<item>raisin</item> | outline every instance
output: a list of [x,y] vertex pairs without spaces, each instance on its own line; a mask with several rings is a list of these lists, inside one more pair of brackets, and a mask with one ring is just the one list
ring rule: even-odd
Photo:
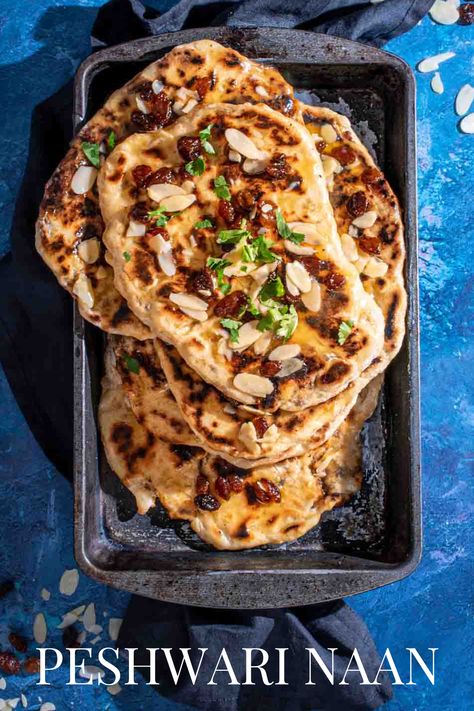
[[156,226],[153,226],[148,229],[147,230],[147,236],[153,236],[160,235],[165,241],[169,241],[169,236],[168,232],[164,228]]
[[464,25],[472,25],[474,22],[474,3],[463,3],[459,8],[459,24]]
[[224,175],[228,183],[233,183],[240,178],[242,173],[240,165],[233,163],[233,164],[225,166],[224,171]]
[[209,494],[210,488],[209,482],[204,475],[200,474],[197,478],[196,483],[196,493],[200,496]]
[[280,371],[281,367],[281,363],[278,361],[267,361],[262,363],[260,371],[264,377],[272,377],[276,375]]
[[164,92],[160,92],[159,94],[154,94],[151,100],[153,109],[153,117],[156,123],[157,127],[163,127],[170,123],[172,116],[172,105],[170,100]]
[[260,503],[280,502],[281,500],[280,490],[277,486],[266,478],[259,479],[253,485],[254,492],[257,499]]
[[348,212],[352,217],[356,217],[360,216],[366,212],[369,206],[369,202],[364,192],[362,191],[357,191],[351,195],[348,199],[346,204],[346,208]]
[[265,433],[268,429],[269,425],[267,421],[262,415],[253,419],[252,421],[254,425],[258,438],[262,438]]
[[327,146],[326,142],[322,140],[319,141],[315,143],[315,145],[319,153],[323,153],[324,151]]
[[272,157],[268,164],[266,168],[266,173],[270,178],[277,179],[281,179],[288,176],[291,170],[291,168],[287,161],[286,154],[280,153]]
[[327,289],[335,291],[341,289],[345,283],[345,277],[341,274],[335,272],[331,272],[322,280]]
[[169,183],[173,183],[175,181],[175,177],[174,173],[172,169],[168,167],[163,167],[154,172],[150,174],[147,180],[146,185]]
[[362,182],[367,185],[371,185],[378,182],[382,177],[380,172],[377,168],[373,167],[367,167],[362,173],[360,177]]
[[298,261],[302,263],[310,275],[314,277],[318,276],[321,270],[327,269],[327,263],[321,260],[317,256],[302,256]]
[[[277,206],[271,201],[261,197],[257,204],[257,208],[256,221],[260,226],[265,227],[269,227],[273,226],[276,220],[276,212]],[[273,209],[268,209],[270,207]]]
[[218,214],[224,221],[228,225],[232,225],[236,218],[236,213],[235,209],[233,205],[230,201],[224,200],[220,200],[218,204]]
[[11,632],[8,637],[10,643],[16,651],[21,652],[26,652],[27,648],[27,640],[23,637],[13,632]]
[[7,595],[9,593],[14,589],[14,582],[10,580],[9,580],[2,582],[0,585],[0,599]]
[[148,183],[148,179],[152,172],[151,168],[146,165],[137,165],[132,171],[132,176],[135,183],[139,188],[145,188]]
[[137,110],[134,110],[131,115],[131,119],[133,123],[139,131],[145,132],[153,130],[159,127],[153,114],[145,114]]
[[254,207],[256,203],[256,196],[249,189],[245,189],[237,193],[233,198],[233,204],[239,212],[243,213],[247,213],[251,211]]
[[281,96],[276,98],[269,102],[269,105],[274,109],[285,115],[290,116],[294,114],[295,108],[293,99],[287,96]]
[[231,490],[230,482],[225,478],[220,476],[216,479],[215,486],[216,491],[219,496],[224,499],[227,500],[230,498]]
[[243,291],[239,290],[231,293],[226,296],[217,303],[214,310],[215,315],[222,317],[236,318],[247,305],[248,301],[246,295]]
[[39,658],[35,657],[28,657],[23,664],[23,671],[28,674],[34,674],[39,673],[40,669],[40,662]]
[[214,496],[207,494],[202,495],[195,496],[195,502],[196,506],[202,510],[207,511],[214,511],[220,508],[220,504]]
[[143,82],[136,87],[136,91],[139,95],[144,101],[151,101],[154,94],[151,81]]
[[375,255],[380,253],[381,246],[378,238],[373,236],[364,235],[357,240],[358,246],[364,251],[369,254]]
[[7,674],[17,674],[20,670],[20,662],[13,653],[9,652],[0,652],[0,672]]
[[149,209],[148,205],[144,202],[137,202],[130,212],[130,217],[135,221],[143,223],[148,223],[149,219],[148,215]]
[[356,154],[354,150],[350,147],[345,145],[341,145],[333,149],[331,155],[339,161],[343,166],[348,165],[352,163],[356,160]]
[[208,291],[212,292],[214,290],[214,286],[212,274],[211,270],[207,266],[201,270],[190,275],[188,282],[188,287],[189,291],[194,292]]
[[62,641],[64,648],[78,648],[80,645],[78,641],[78,634],[79,634],[77,629],[74,625],[70,625],[63,630]]
[[199,138],[200,137],[184,136],[179,138],[177,143],[177,147],[180,154],[186,161],[191,161],[197,158],[201,155],[201,142]]
[[239,476],[235,474],[228,475],[226,480],[228,481],[231,491],[235,493],[239,493],[243,490],[244,484],[243,479]]
[[213,87],[214,82],[214,78],[211,74],[210,76],[198,78],[194,84],[194,88],[197,92],[200,99],[204,98],[207,92]]

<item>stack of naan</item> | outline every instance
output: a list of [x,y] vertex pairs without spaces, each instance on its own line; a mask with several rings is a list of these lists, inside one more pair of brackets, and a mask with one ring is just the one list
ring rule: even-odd
[[37,225],[37,251],[76,300],[83,317],[108,333],[99,420],[104,449],[111,467],[135,496],[141,515],[160,501],[172,518],[185,519],[202,539],[218,549],[238,549],[295,540],[317,524],[323,513],[347,501],[362,485],[362,460],[359,441],[360,428],[375,408],[384,372],[403,340],[406,297],[403,282],[403,230],[397,199],[345,117],[325,108],[304,106],[294,98],[293,89],[274,68],[253,63],[232,49],[204,40],[177,47],[115,92],[81,131],[47,185]]

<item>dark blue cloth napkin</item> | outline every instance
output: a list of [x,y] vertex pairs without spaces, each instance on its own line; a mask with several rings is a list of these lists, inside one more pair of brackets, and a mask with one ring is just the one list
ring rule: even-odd
[[[242,647],[290,648],[287,670],[289,686],[251,687],[181,683],[176,687],[162,676],[159,691],[177,701],[210,711],[254,710],[274,705],[278,711],[312,709],[347,711],[378,708],[392,695],[388,675],[380,675],[381,686],[360,686],[357,673],[348,675],[349,686],[339,686],[352,650],[357,646],[370,678],[374,679],[380,659],[364,622],[343,601],[291,610],[248,612],[201,610],[133,597],[121,632],[120,647],[138,647],[137,663],[145,663],[144,650],[148,647],[208,647],[211,651],[225,647],[231,659],[236,660],[236,675],[242,679],[241,651]],[[11,253],[0,264],[0,358],[16,398],[38,442],[59,471],[70,478],[72,474],[72,302],[37,255],[34,246],[34,226],[44,184],[63,155],[71,135],[72,93],[70,84],[36,108],[33,114],[28,163],[16,206],[11,235]],[[378,45],[411,28],[428,10],[433,0],[387,0],[376,4],[359,0],[225,0],[182,0],[163,15],[135,0],[113,0],[100,8],[91,37],[92,48],[115,44],[140,37],[186,28],[223,25],[256,27],[272,26],[297,28],[331,34]],[[315,674],[316,686],[305,686],[306,667],[301,663],[307,647],[315,647],[328,664],[327,648],[336,647],[335,686],[330,685],[322,673]],[[206,680],[206,663],[199,678]]]

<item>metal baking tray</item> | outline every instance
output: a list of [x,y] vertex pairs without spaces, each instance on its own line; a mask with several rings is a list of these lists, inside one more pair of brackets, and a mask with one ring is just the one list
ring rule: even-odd
[[399,580],[413,571],[421,557],[420,455],[419,430],[419,352],[416,201],[415,92],[413,73],[401,59],[378,49],[334,37],[293,30],[208,28],[165,34],[109,48],[93,54],[79,67],[75,82],[74,126],[76,130],[100,107],[107,95],[146,65],[179,44],[203,38],[213,39],[265,64],[276,65],[304,99],[349,111],[352,122],[372,141],[377,159],[401,201],[405,221],[407,252],[406,277],[409,299],[406,339],[400,353],[387,372],[380,407],[363,431],[365,479],[361,492],[346,505],[324,516],[321,524],[295,543],[240,552],[218,552],[202,544],[184,523],[171,522],[158,507],[145,517],[136,514],[133,498],[107,466],[96,427],[104,340],[103,334],[80,318],[76,308],[74,329],[75,445],[75,555],[80,568],[92,578],[121,589],[157,599],[192,605],[228,608],[269,608],[316,603],[362,592]]

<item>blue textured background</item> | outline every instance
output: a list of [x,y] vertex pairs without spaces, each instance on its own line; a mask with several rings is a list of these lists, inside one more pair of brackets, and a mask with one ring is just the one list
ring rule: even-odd
[[[418,74],[418,121],[421,264],[424,503],[425,548],[422,564],[410,578],[397,584],[353,598],[351,603],[364,617],[381,650],[389,645],[395,657],[400,659],[406,646],[439,647],[437,684],[397,688],[389,709],[472,710],[474,693],[467,665],[474,655],[472,614],[474,538],[470,518],[473,512],[474,412],[473,270],[472,163],[474,136],[460,135],[452,105],[459,86],[472,79],[472,28],[437,26],[427,17],[409,34],[390,43],[389,49],[403,57],[414,67],[421,58],[452,49],[457,56],[441,67],[446,90],[440,97],[429,90],[429,76]],[[61,632],[55,628],[62,614],[79,604],[95,602],[98,621],[105,629],[95,648],[108,645],[107,616],[121,617],[129,596],[96,584],[81,575],[79,587],[71,599],[61,596],[58,587],[63,569],[76,567],[72,553],[72,498],[70,486],[55,471],[34,442],[4,378],[0,377],[0,413],[1,539],[9,543],[0,547],[0,580],[13,577],[17,582],[16,591],[0,602],[0,649],[5,643],[8,630],[13,628],[31,637],[34,615],[42,610],[48,619],[50,646],[58,646]],[[2,131],[0,138],[0,254],[8,252],[8,233],[15,197],[25,165],[31,109],[63,84],[88,52],[88,33],[100,0],[34,0],[0,0],[1,51],[0,64]],[[126,688],[115,698],[97,687],[65,687],[66,671],[59,671],[48,689],[36,687],[36,677],[7,677],[7,689],[0,692],[0,698],[14,698],[24,691],[31,709],[40,708],[38,697],[56,704],[56,708],[111,709],[179,708],[156,695],[143,684]],[[49,603],[39,597],[42,586],[52,591]]]

